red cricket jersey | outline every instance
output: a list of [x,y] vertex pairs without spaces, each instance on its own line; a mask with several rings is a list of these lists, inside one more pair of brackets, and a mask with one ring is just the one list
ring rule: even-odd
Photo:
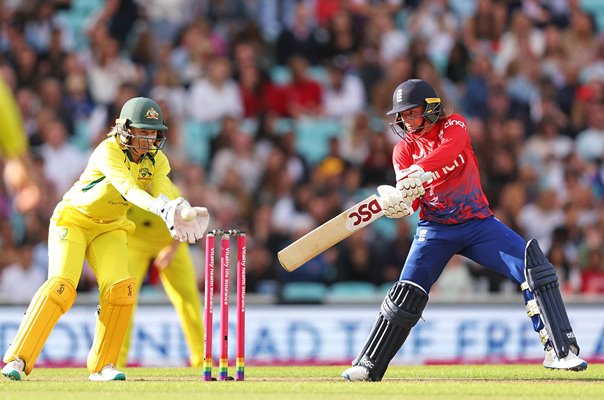
[[398,181],[404,177],[403,171],[414,163],[428,172],[433,172],[434,179],[423,186],[427,189],[425,195],[414,203],[414,209],[421,205],[420,219],[445,224],[457,224],[473,219],[482,219],[493,215],[482,189],[477,161],[472,148],[465,118],[458,114],[453,114],[439,122],[423,135],[419,137],[412,135],[397,143],[393,151],[393,163]]

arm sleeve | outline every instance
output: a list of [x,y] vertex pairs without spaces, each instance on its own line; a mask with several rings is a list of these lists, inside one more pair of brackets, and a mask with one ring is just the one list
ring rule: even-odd
[[148,210],[151,204],[155,199],[154,197],[142,189],[138,187],[134,178],[124,163],[124,154],[119,148],[111,146],[98,147],[92,155],[91,160],[114,187],[125,199],[139,207]]
[[28,144],[20,112],[10,88],[2,78],[0,78],[0,121],[2,121],[2,127],[3,131],[0,135],[0,151],[5,158],[11,158],[24,155],[28,149]]
[[393,152],[393,164],[397,180],[400,174],[400,172],[404,170],[414,163],[409,151],[404,140],[400,140],[395,146]]

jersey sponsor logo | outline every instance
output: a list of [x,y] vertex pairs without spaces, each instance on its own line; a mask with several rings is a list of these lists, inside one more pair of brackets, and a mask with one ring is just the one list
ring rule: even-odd
[[350,231],[355,231],[367,225],[376,219],[382,217],[382,209],[377,196],[372,196],[368,201],[360,203],[348,213],[346,221],[346,229]]
[[130,206],[130,203],[126,202],[116,201],[110,201],[112,200],[108,201],[108,204],[115,205]]
[[466,126],[466,124],[462,121],[454,119],[448,119],[445,123],[443,129],[446,129],[452,126],[456,125],[462,127],[463,129],[467,129]]
[[152,173],[150,172],[148,168],[141,168],[141,170],[139,172],[140,176],[143,177],[152,176]]
[[432,171],[434,180],[438,179],[442,176],[444,176],[448,174],[456,169],[462,165],[465,164],[465,158],[464,158],[462,153],[460,153],[451,165],[443,167],[442,167],[440,171],[436,170],[437,171]]

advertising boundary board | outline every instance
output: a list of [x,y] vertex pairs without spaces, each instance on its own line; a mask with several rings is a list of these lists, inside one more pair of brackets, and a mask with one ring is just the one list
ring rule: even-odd
[[[489,305],[471,304],[429,304],[420,320],[392,364],[477,363],[507,363],[540,362],[543,355],[542,347],[522,304]],[[246,365],[281,365],[348,364],[356,356],[375,320],[379,305],[334,305],[321,306],[297,305],[248,305],[246,312]],[[187,366],[188,350],[175,313],[170,305],[148,305],[142,304],[137,311],[129,358],[131,365],[146,366]],[[57,366],[83,366],[92,341],[95,321],[94,307],[75,305],[58,323],[46,344],[36,365]],[[569,315],[581,349],[581,355],[589,360],[604,360],[604,304],[575,304],[568,307]],[[26,306],[0,307],[0,342],[3,353],[13,339]],[[231,360],[234,360],[235,330],[233,325],[230,338]],[[219,324],[215,320],[214,335],[219,333]],[[230,311],[234,316],[235,310],[232,306]]]

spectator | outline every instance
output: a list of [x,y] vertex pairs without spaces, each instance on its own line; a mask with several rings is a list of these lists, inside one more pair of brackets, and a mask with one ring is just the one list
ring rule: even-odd
[[18,244],[16,250],[16,256],[14,262],[7,266],[3,269],[0,278],[0,296],[4,301],[12,303],[27,303],[37,290],[46,280],[46,276],[41,267],[34,264],[33,253],[34,242],[27,238],[24,241]]
[[137,92],[135,86],[129,83],[123,83],[118,87],[116,96],[110,104],[97,103],[91,114],[87,128],[88,142],[90,148],[104,139],[107,131],[114,122],[119,116],[119,113],[124,103],[129,99],[136,96]]
[[79,177],[86,165],[86,155],[81,152],[73,145],[67,142],[67,135],[66,128],[59,120],[54,120],[42,127],[42,134],[44,142],[40,149],[40,153],[44,160],[44,168],[45,176],[54,184],[55,188],[58,193],[65,193]]
[[369,155],[369,146],[370,138],[373,133],[370,127],[370,118],[368,114],[364,112],[359,112],[352,116],[352,120],[346,125],[344,130],[338,138],[339,144],[339,150],[344,160],[351,164],[358,166],[362,164]]
[[540,58],[543,55],[545,47],[545,39],[542,30],[536,28],[526,14],[525,15],[521,10],[517,10],[512,13],[511,18],[510,29],[501,35],[501,40],[494,64],[497,71],[503,74],[512,60],[522,60],[528,57],[536,57]]
[[366,21],[364,17],[345,8],[341,8],[332,15],[327,27],[328,37],[324,56],[329,59],[338,55],[351,56],[358,51],[364,36],[365,26]]
[[585,233],[585,241],[579,247],[579,267],[581,271],[581,292],[588,294],[599,294],[604,293],[604,242],[600,225],[596,223],[586,228]]
[[580,65],[588,65],[595,57],[597,50],[597,41],[596,28],[593,20],[588,13],[582,10],[575,10],[571,15],[570,26],[564,33],[563,41],[567,49],[569,58]]
[[119,87],[125,83],[137,84],[137,72],[134,63],[120,54],[120,42],[114,38],[110,37],[104,37],[97,46],[99,46],[93,60],[87,67],[87,73],[91,95],[96,104],[109,105],[116,99]]
[[323,92],[320,84],[309,75],[308,68],[308,62],[304,57],[298,56],[293,56],[288,62],[290,68],[292,72],[292,80],[286,85],[284,90],[287,94],[286,100],[288,115],[294,118],[313,117],[317,117],[323,114]]
[[587,105],[587,126],[577,134],[576,141],[576,150],[578,155],[584,160],[590,162],[602,162],[604,155],[604,104],[602,103],[595,102]]
[[64,100],[64,92],[61,82],[55,78],[46,78],[40,83],[39,94],[40,102],[42,107],[50,109],[54,114],[64,125],[68,136],[73,136],[74,132],[74,112],[66,107]]
[[413,37],[426,41],[427,47],[426,52],[432,62],[439,66],[444,66],[447,62],[447,56],[450,53],[455,41],[455,33],[458,27],[458,22],[447,0],[434,0],[436,1],[421,2],[409,24],[409,29]]
[[225,183],[229,174],[234,173],[240,181],[241,189],[250,194],[257,188],[264,169],[263,164],[256,154],[255,148],[251,136],[236,127],[228,139],[228,144],[216,151],[211,167],[211,181],[215,184],[220,186]]
[[476,12],[464,21],[463,32],[463,39],[472,54],[490,55],[494,52],[505,26],[506,12],[504,4],[493,0],[478,0],[476,7]]
[[362,281],[377,284],[383,283],[381,277],[376,270],[377,249],[373,248],[372,242],[368,240],[369,230],[360,230],[349,237],[345,242],[341,244],[338,250],[338,255],[335,261],[336,276],[335,281]]
[[341,119],[352,116],[362,110],[366,101],[365,94],[361,81],[358,77],[347,70],[348,67],[346,58],[335,58],[328,63],[327,69],[329,78],[324,87],[324,93],[323,100],[325,116]]
[[239,90],[235,81],[230,78],[231,70],[231,62],[225,57],[216,57],[211,60],[208,66],[208,77],[194,81],[189,91],[188,102],[188,115],[194,120],[200,122],[215,122],[227,116],[240,118],[243,114],[243,108],[241,96]]
[[518,223],[524,233],[524,236],[537,239],[545,253],[550,250],[551,244],[551,239],[554,229],[560,226],[564,223],[564,214],[560,208],[555,189],[547,189],[540,192],[536,203],[525,205],[520,211],[518,217]]
[[370,95],[370,105],[375,114],[381,117],[390,109],[391,101],[392,88],[411,77],[413,66],[409,58],[401,55],[395,58],[389,63],[386,66],[386,75],[376,82]]
[[405,31],[398,29],[395,25],[393,14],[388,12],[387,8],[382,5],[374,10],[368,22],[367,32],[368,36],[375,35],[371,40],[376,44],[379,55],[380,63],[387,64],[397,57],[407,55],[409,44],[409,39]]
[[546,116],[539,123],[537,127],[537,132],[529,138],[525,146],[519,162],[529,164],[537,171],[544,185],[551,187],[556,187],[562,178],[563,174],[563,162],[564,158],[570,155],[573,150],[574,145],[572,139],[560,133],[560,127],[553,120]]
[[459,255],[454,255],[445,268],[433,290],[435,292],[439,299],[450,301],[462,301],[471,297],[470,293],[468,290],[473,284],[471,275],[465,258]]
[[307,2],[303,1],[298,1],[294,7],[294,18],[292,26],[282,29],[277,39],[276,46],[276,63],[282,65],[287,65],[290,59],[294,56],[302,56],[306,58],[310,64],[318,64],[323,58],[323,52],[321,43],[319,37],[319,33],[313,25],[312,17]]

